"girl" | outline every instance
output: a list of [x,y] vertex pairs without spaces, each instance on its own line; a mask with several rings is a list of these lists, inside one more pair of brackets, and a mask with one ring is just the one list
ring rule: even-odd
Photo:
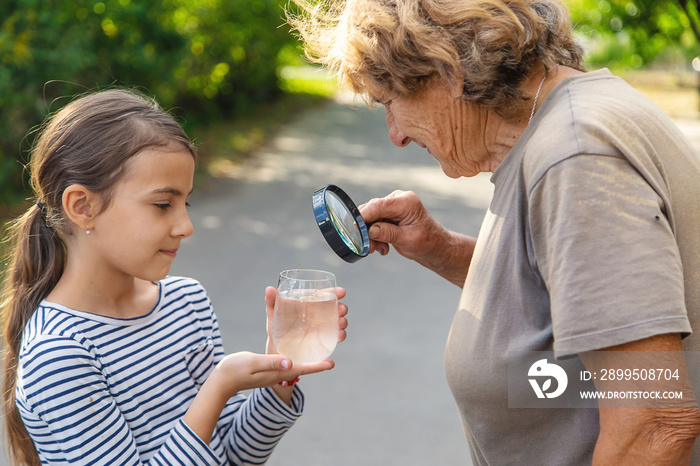
[[[334,366],[330,359],[316,364],[295,364],[277,353],[268,338],[266,356],[247,352],[224,355],[218,324],[205,290],[193,279],[166,276],[182,240],[194,232],[186,210],[195,168],[195,148],[178,124],[153,102],[127,90],[109,90],[88,95],[70,103],[45,123],[29,164],[37,202],[12,227],[13,248],[2,305],[5,341],[3,394],[10,451],[17,464],[227,464],[265,463],[276,444],[303,411],[304,397],[295,384],[300,374],[326,371]],[[276,293],[270,286],[266,291],[268,335]],[[340,328],[345,329],[347,306],[339,305]],[[255,388],[247,399],[238,391]]]

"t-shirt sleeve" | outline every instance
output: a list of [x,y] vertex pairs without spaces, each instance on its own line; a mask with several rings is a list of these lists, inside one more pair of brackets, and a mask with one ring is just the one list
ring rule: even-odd
[[[23,349],[18,370],[18,386],[17,403],[28,431],[38,449],[50,465],[53,457],[72,464],[142,464],[136,446],[133,434],[111,395],[97,359],[87,346],[69,338],[52,336],[38,338]],[[166,441],[148,464],[174,464],[203,465],[220,464],[222,460],[181,421],[175,425]],[[40,435],[47,427],[51,432],[51,439],[47,440]]]
[[529,228],[537,265],[550,295],[555,355],[564,358],[580,352],[603,348],[666,333],[679,333],[687,335],[691,332],[684,301],[683,272],[679,251],[661,199],[648,183],[625,159],[608,156],[579,155],[562,161],[548,169],[529,193]]

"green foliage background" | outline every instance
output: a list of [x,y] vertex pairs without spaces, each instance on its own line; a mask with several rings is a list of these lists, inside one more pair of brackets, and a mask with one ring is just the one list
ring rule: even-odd
[[[29,130],[39,124],[47,114],[57,110],[77,94],[114,85],[136,87],[156,97],[164,108],[175,110],[187,130],[215,125],[232,118],[267,113],[266,104],[277,101],[284,92],[294,92],[302,81],[293,79],[280,81],[282,66],[300,59],[296,38],[285,24],[283,8],[288,0],[0,0],[0,211],[26,197],[26,174],[23,168],[33,136]],[[588,61],[591,66],[626,67],[638,68],[669,54],[688,64],[698,53],[700,22],[697,0],[564,0],[570,8],[575,27],[589,47]],[[225,150],[250,143],[228,129],[207,135],[226,144]],[[249,133],[260,134],[256,126]]]
[[698,15],[698,0],[564,0],[570,10],[575,27],[588,46],[588,60],[590,64],[618,68],[638,68],[661,59],[667,64],[672,61],[683,63],[689,67],[692,59],[699,55],[698,44],[700,37],[700,15]]
[[74,95],[115,85],[137,88],[156,97],[163,107],[177,112],[187,130],[191,126],[246,114],[259,105],[277,98],[281,93],[278,72],[285,56],[297,57],[296,39],[284,25],[283,1],[276,0],[3,0],[0,4],[0,206],[12,204],[25,196],[23,167],[32,138],[28,130],[41,122],[47,113],[56,111]]

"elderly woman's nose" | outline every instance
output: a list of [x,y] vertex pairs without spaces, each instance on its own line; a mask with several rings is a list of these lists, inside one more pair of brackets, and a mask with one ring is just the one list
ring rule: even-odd
[[395,128],[390,128],[389,132],[390,138],[393,144],[399,147],[404,147],[408,145],[413,140],[402,132],[394,127]]
[[394,145],[400,147],[404,147],[408,145],[412,140],[410,137],[406,136],[403,132],[399,130],[395,123],[394,119],[390,112],[387,111],[387,124],[389,129],[389,133],[390,139]]

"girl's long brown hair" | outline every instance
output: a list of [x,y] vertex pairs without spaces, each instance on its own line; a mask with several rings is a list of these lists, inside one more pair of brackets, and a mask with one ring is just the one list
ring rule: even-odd
[[71,233],[65,222],[62,201],[63,192],[71,184],[80,184],[103,197],[103,206],[108,205],[111,191],[123,174],[125,161],[147,147],[178,145],[187,149],[195,156],[195,148],[178,123],[170,116],[159,108],[155,101],[129,90],[112,89],[86,95],[68,104],[45,122],[33,148],[29,165],[32,186],[37,202],[10,225],[8,239],[10,246],[0,307],[4,345],[2,349],[3,375],[2,385],[3,409],[5,416],[6,438],[13,464],[40,464],[36,449],[23,424],[15,400],[18,362],[23,331],[28,321],[41,302],[56,285],[64,270],[67,252],[64,238]]

